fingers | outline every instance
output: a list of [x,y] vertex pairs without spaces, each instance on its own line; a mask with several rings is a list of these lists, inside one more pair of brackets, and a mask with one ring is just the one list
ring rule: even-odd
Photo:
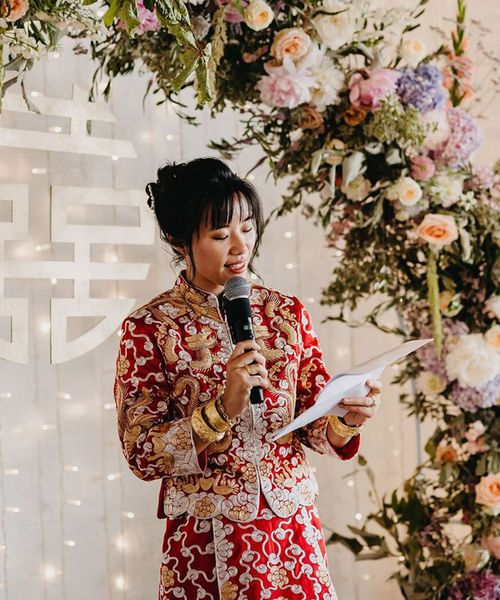
[[383,386],[382,382],[379,380],[368,380],[367,379],[366,384],[370,389],[368,393],[368,395],[380,394],[382,390]]

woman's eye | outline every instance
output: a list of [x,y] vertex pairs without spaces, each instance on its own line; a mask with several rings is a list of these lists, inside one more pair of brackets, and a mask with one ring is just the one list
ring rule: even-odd
[[222,241],[226,239],[227,239],[228,236],[223,236],[225,237],[214,237],[213,239],[217,240]]
[[253,229],[253,227],[251,227],[245,230],[243,230],[244,233],[248,233],[252,231]]

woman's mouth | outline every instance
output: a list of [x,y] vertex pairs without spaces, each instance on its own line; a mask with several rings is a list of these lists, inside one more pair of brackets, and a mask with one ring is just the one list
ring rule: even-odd
[[244,262],[240,262],[238,263],[226,264],[225,267],[227,270],[234,274],[240,274],[245,271],[246,267],[246,263]]

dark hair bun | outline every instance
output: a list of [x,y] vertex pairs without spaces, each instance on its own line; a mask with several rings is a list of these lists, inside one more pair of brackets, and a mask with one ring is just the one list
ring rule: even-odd
[[157,170],[157,182],[147,184],[148,204],[154,211],[159,226],[162,239],[169,244],[177,255],[181,256],[177,249],[182,248],[192,257],[191,252],[193,236],[198,233],[203,223],[210,225],[214,229],[225,227],[231,220],[236,199],[240,202],[240,209],[246,211],[255,221],[257,232],[257,247],[263,227],[262,207],[256,189],[247,181],[239,177],[223,162],[216,158],[198,158],[184,163],[168,163]]

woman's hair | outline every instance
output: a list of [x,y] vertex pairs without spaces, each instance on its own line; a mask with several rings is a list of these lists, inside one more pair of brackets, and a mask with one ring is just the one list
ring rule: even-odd
[[[198,235],[202,224],[218,229],[229,226],[233,216],[235,201],[239,202],[240,214],[252,218],[256,232],[256,242],[250,259],[249,270],[253,273],[252,261],[258,250],[264,225],[261,202],[255,187],[235,174],[223,161],[213,158],[199,158],[183,163],[168,163],[157,170],[157,182],[147,184],[148,204],[155,214],[159,226],[161,238],[170,246],[174,253],[176,263],[180,263],[184,258],[177,248],[183,248],[187,251],[194,269],[196,269],[192,249],[193,236]],[[244,209],[246,204],[248,208],[248,215]]]

